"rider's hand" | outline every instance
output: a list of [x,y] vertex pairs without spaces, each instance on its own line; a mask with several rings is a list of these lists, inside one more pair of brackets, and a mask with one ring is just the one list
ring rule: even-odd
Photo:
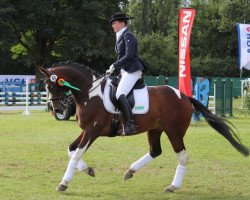
[[112,74],[114,72],[115,68],[113,65],[113,63],[108,70],[105,72],[108,74]]

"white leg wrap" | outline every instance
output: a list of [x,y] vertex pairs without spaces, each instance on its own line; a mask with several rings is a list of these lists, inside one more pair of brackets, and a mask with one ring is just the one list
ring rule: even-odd
[[179,187],[180,189],[183,181],[183,179],[186,171],[186,167],[188,162],[188,157],[189,159],[188,155],[185,150],[182,150],[182,151],[176,154],[178,158],[178,163],[179,163],[176,169],[175,177],[174,178],[172,184],[173,186],[179,189]]
[[74,171],[76,167],[78,161],[75,160],[71,158],[68,164],[67,170],[66,171],[62,180],[66,182],[67,183],[71,181],[73,177],[74,173]]
[[130,168],[134,170],[134,171],[138,171],[139,170],[148,163],[153,160],[153,157],[148,153],[142,157],[131,165]]
[[75,170],[78,163],[81,157],[86,150],[88,146],[89,142],[88,140],[88,143],[81,149],[77,148],[75,152],[73,154],[68,164],[68,166],[63,178],[62,181],[67,183],[71,181],[73,177],[74,173],[74,169]]
[[68,148],[68,155],[70,159],[73,155],[75,151],[70,151]]
[[179,187],[180,189],[183,181],[183,179],[186,171],[186,167],[181,165],[178,165],[176,169],[176,171],[175,176],[173,180],[172,185],[179,189]]
[[[81,172],[87,168],[87,166],[85,162],[81,159],[80,159],[77,164],[77,167],[75,168],[77,168],[79,172]],[[70,159],[73,155],[75,151],[70,151],[68,148],[68,155]]]
[[182,152],[177,153],[177,154],[179,165],[186,166],[188,162],[189,157],[185,150],[180,151]]
[[80,159],[77,164],[77,168],[79,172],[81,172],[87,168],[87,166],[85,162],[81,159]]

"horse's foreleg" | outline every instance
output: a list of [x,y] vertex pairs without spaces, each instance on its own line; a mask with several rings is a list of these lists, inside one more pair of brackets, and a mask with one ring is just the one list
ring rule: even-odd
[[[88,167],[87,166],[85,162],[80,158],[80,159],[77,164],[77,167],[76,167],[80,173],[81,172],[84,171],[85,172],[89,175],[91,176],[95,176],[94,171],[92,168]],[[78,147],[82,139],[83,135],[83,133],[81,133],[75,141],[70,144],[68,150],[68,155],[70,159],[73,155],[75,151]]]
[[175,175],[171,185],[164,190],[164,192],[173,192],[175,190],[180,189],[183,181],[184,176],[186,171],[186,167],[188,162],[188,155],[185,150],[180,151],[182,152],[176,153],[178,158],[178,166],[177,166]]
[[[67,170],[66,171],[64,175],[62,180],[57,189],[59,191],[65,191],[67,188],[68,183],[71,181],[74,175],[74,172],[80,159],[83,154],[87,149],[90,143],[90,141],[89,141],[82,147],[84,148],[77,148],[76,150],[73,154],[68,164]],[[87,165],[84,163],[83,161],[84,165]]]
[[[89,166],[88,168],[86,164],[82,159],[81,157],[78,162],[76,167],[80,173],[81,172],[84,171],[88,174],[92,176],[94,176],[94,174],[90,174],[89,172],[90,170]],[[68,154],[69,158],[73,158],[72,157],[75,152],[76,151],[70,151],[70,149],[68,149]]]
[[133,177],[133,174],[138,171],[144,166],[162,153],[160,141],[160,138],[162,131],[156,130],[150,130],[152,131],[148,131],[148,140],[150,147],[150,152],[145,155],[131,165],[129,169],[126,172],[124,178],[124,180],[127,180]]

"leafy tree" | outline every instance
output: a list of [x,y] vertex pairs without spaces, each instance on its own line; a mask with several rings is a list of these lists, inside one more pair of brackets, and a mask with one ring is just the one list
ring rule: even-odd
[[198,76],[202,75],[209,76],[239,76],[239,70],[237,70],[238,50],[237,43],[237,35],[236,24],[243,21],[246,16],[244,13],[246,12],[245,6],[240,0],[226,1],[208,1],[208,3],[196,0],[197,1],[193,1],[192,7],[196,8],[196,15],[193,28],[191,44],[191,52],[192,74]]
[[[130,29],[138,36],[140,58],[150,67],[146,75],[157,75],[161,73],[165,75],[177,76],[178,19],[179,8],[183,4],[184,0],[122,0],[97,1],[77,0],[24,0],[20,1],[14,0],[0,0],[0,7],[0,73],[7,73],[13,68],[13,72],[32,73],[35,66],[39,65],[48,66],[55,62],[70,60],[85,64],[100,72],[104,72],[109,65],[115,60],[114,44],[115,36],[108,21],[111,15],[117,12],[125,12],[134,17]],[[193,28],[191,42],[191,65],[192,75],[199,76],[240,76],[237,68],[238,54],[238,47],[236,23],[250,23],[250,2],[245,0],[227,0],[223,1],[213,0],[192,0],[190,7],[196,8],[196,15]],[[250,75],[250,71],[245,71],[242,75]]]
[[178,9],[179,1],[167,0],[144,1],[130,0],[128,8],[130,16],[136,17],[132,21],[131,28],[134,33],[137,34],[139,42],[139,54],[143,61],[148,66],[147,75],[157,75],[161,74],[168,75],[177,75],[178,68],[177,67],[177,39],[177,25]]
[[177,75],[177,48],[175,48],[175,42],[174,42],[172,37],[167,37],[162,34],[158,33],[150,33],[152,34],[148,34],[143,37],[139,37],[139,53],[141,58],[148,68],[147,72],[147,75],[157,75],[161,74],[168,75],[170,76],[174,74]]
[[170,24],[174,17],[178,14],[177,9],[180,1],[176,0],[154,0],[156,1],[149,0],[145,1],[131,0],[130,2],[129,0],[128,10],[129,14],[134,17],[131,27],[134,32],[139,35],[145,35],[154,32],[159,32],[165,35],[169,35],[167,33],[171,28]]
[[[115,10],[119,10],[120,1],[116,0],[102,1],[72,0],[24,0],[20,1],[16,0],[5,0],[0,3],[1,10],[0,12],[1,22],[1,26],[11,31],[15,42],[11,49],[15,59],[22,59],[26,61],[26,65],[34,67],[40,65],[45,66],[49,66],[54,62],[68,59],[82,62],[88,64],[97,60],[109,59],[111,48],[113,51],[113,45],[105,38],[111,34],[111,29],[108,22],[110,16]],[[38,75],[37,70],[35,75]]]

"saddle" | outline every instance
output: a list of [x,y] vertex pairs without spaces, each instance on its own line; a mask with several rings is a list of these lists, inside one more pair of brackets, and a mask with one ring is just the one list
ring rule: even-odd
[[[146,84],[145,84],[143,79],[141,77],[136,83],[130,93],[126,97],[132,109],[132,113],[135,114],[144,114],[148,112],[149,108],[149,103],[148,90]],[[108,79],[105,86],[103,96],[104,94],[103,100],[104,106],[107,111],[111,113],[120,113],[117,100],[116,101],[116,96],[115,96],[120,79],[119,77],[112,79]]]
[[[120,109],[119,108],[118,102],[116,98],[116,94],[117,88],[121,78],[119,77],[117,77],[111,80],[110,89],[110,99],[113,104],[114,105],[116,109]],[[129,103],[131,108],[133,108],[135,104],[135,101],[133,91],[135,89],[141,89],[145,87],[144,79],[142,78],[140,78],[135,84],[134,86],[130,92],[127,96],[126,99],[127,99]]]

